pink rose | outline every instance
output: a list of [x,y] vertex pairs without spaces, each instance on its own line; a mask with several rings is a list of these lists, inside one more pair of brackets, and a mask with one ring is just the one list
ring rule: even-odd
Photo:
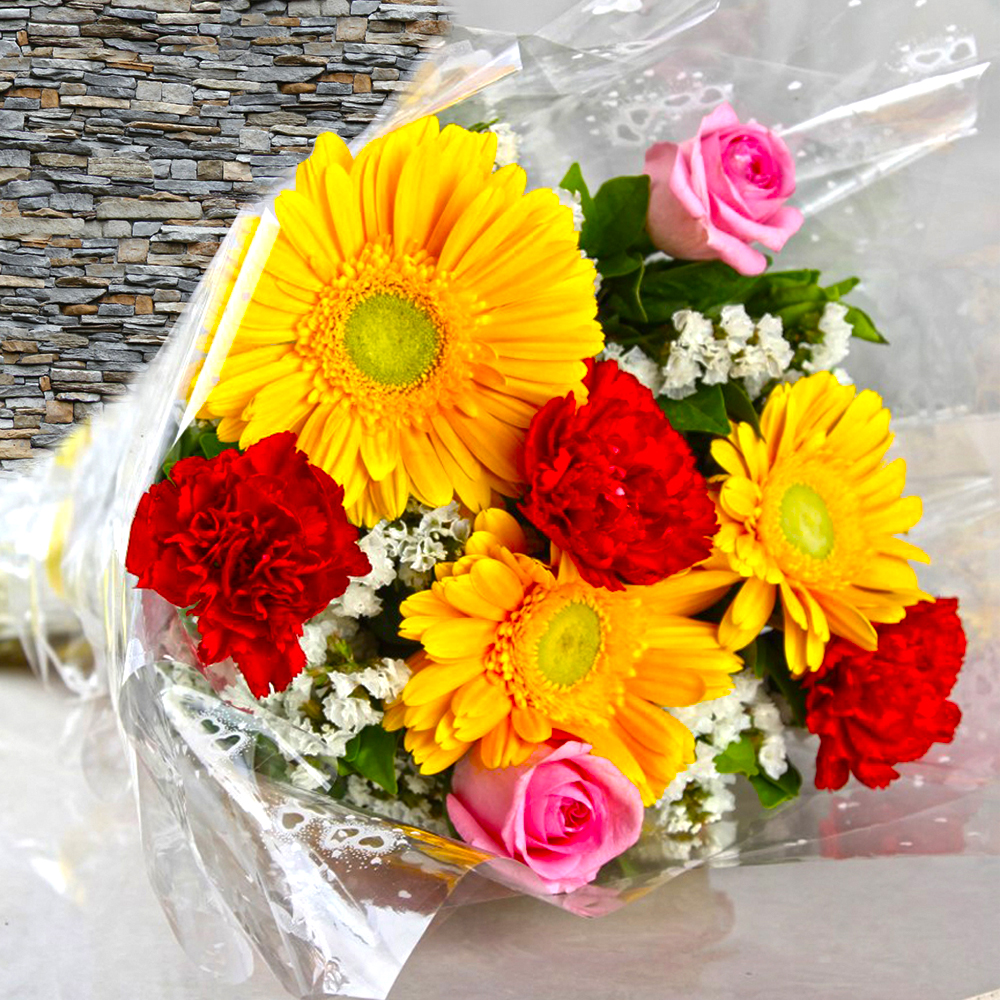
[[689,260],[720,259],[744,275],[760,274],[766,267],[765,255],[748,245],[755,240],[776,253],[803,223],[801,212],[783,204],[795,191],[795,165],[786,144],[772,132],[752,121],[743,125],[730,105],[723,104],[702,120],[696,137],[679,145],[667,142],[654,145],[646,153],[645,172],[652,179],[648,229],[655,246],[674,257]]
[[455,767],[447,808],[451,820],[460,836],[473,847],[521,862],[535,872],[548,893],[569,892],[592,881],[604,864],[637,842],[642,826],[643,808],[640,791],[608,760],[592,755],[588,744],[570,741],[560,744],[542,744],[522,766],[491,770],[484,767],[477,752],[467,754]]

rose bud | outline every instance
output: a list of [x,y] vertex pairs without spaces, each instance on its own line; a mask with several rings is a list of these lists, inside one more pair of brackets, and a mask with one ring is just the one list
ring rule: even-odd
[[749,245],[756,241],[776,253],[799,228],[804,218],[798,210],[784,204],[795,191],[795,164],[787,147],[776,134],[752,121],[742,125],[730,104],[722,104],[702,120],[696,137],[679,144],[667,142],[652,145],[645,157],[645,172],[652,182],[647,226],[651,239],[659,249],[676,258],[691,260],[722,260],[744,275],[760,274],[766,267],[766,257]]
[[524,765],[491,770],[484,767],[477,751],[465,755],[456,765],[447,806],[449,816],[460,836],[473,847],[521,862],[537,875],[549,894],[569,892],[592,881],[606,862],[616,857],[637,842],[644,821],[640,791],[608,760],[592,755],[588,744],[573,742],[541,744]]

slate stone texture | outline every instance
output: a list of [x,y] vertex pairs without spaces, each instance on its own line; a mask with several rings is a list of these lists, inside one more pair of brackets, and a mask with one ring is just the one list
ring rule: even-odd
[[241,204],[255,199],[308,154],[315,135],[332,129],[347,139],[362,131],[391,93],[403,88],[424,47],[447,31],[446,8],[433,1],[381,3],[374,0],[111,0],[0,0],[0,478],[16,474],[57,444],[71,427],[122,393],[156,352],[202,275]]

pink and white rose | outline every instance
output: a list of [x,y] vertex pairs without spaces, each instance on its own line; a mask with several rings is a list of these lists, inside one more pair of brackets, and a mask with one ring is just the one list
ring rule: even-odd
[[491,770],[484,767],[477,752],[467,754],[455,767],[447,808],[450,819],[461,837],[473,847],[521,862],[533,871],[550,894],[570,892],[592,881],[602,866],[632,846],[640,836],[644,809],[639,791],[609,760],[592,755],[590,745],[572,741],[560,744],[542,744],[522,766]]
[[804,222],[800,212],[784,203],[795,191],[795,166],[787,146],[775,133],[752,121],[742,124],[731,106],[723,103],[702,120],[696,137],[679,144],[666,142],[653,145],[646,154],[645,172],[651,179],[651,196],[647,224],[651,239],[658,248],[676,258],[691,260],[720,259],[746,276],[763,272],[767,258],[749,244],[756,242],[777,253]]

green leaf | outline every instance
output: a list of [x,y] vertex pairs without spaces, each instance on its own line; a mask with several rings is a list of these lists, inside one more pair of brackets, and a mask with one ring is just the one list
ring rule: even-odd
[[395,767],[395,759],[397,740],[397,734],[389,732],[377,725],[371,725],[366,727],[348,742],[342,762],[347,765],[355,772],[372,781],[393,795],[397,794],[398,788]]
[[756,757],[756,750],[750,736],[745,734],[738,740],[729,744],[725,749],[714,758],[714,765],[719,774],[743,774],[749,776],[754,776],[758,774],[759,770]]
[[495,118],[489,121],[480,121],[466,127],[467,131],[479,133],[486,133],[501,119]]
[[730,381],[722,385],[722,391],[725,402],[726,412],[730,419],[735,422],[743,422],[751,425],[758,437],[762,437],[761,429],[758,415],[743,384],[735,381]]
[[173,466],[179,461],[194,454],[197,450],[199,437],[203,431],[196,425],[192,424],[186,428],[165,456],[161,469],[163,476],[169,478]]
[[614,302],[619,303],[621,311],[638,318],[640,322],[646,322],[647,318],[641,296],[641,287],[644,270],[644,263],[640,259],[639,268],[631,273],[625,275],[614,284],[617,292]]
[[888,344],[887,339],[879,332],[871,318],[863,311],[856,307],[849,307],[845,317],[846,321],[851,324],[853,336],[866,341],[881,344]]
[[644,305],[651,322],[665,323],[670,321],[675,312],[684,308],[706,313],[725,305],[744,303],[760,282],[760,276],[744,276],[719,260],[688,263],[671,262],[671,266],[649,267],[643,284],[642,293]]
[[777,779],[772,779],[762,772],[748,777],[757,794],[761,803],[765,808],[771,809],[798,796],[802,782],[801,774],[790,763],[787,770]]
[[581,246],[588,256],[599,260],[608,257],[614,257],[627,251],[644,238],[649,199],[649,177],[645,175],[619,177],[605,182],[593,197],[590,210],[583,206],[585,219],[581,234]]
[[597,268],[603,279],[610,279],[627,275],[631,275],[635,271],[644,269],[644,258],[641,253],[629,252],[607,257],[598,262]]
[[201,452],[206,458],[211,459],[215,458],[224,451],[234,449],[238,450],[238,442],[227,442],[219,441],[215,427],[202,432],[198,440],[198,446]]
[[805,696],[800,685],[792,676],[787,665],[784,649],[783,632],[772,631],[758,637],[756,641],[757,650],[754,671],[757,676],[769,678],[788,703],[794,725],[805,726]]
[[695,393],[680,400],[674,400],[662,397],[657,401],[674,428],[679,431],[698,431],[723,436],[729,435],[731,428],[726,413],[726,407],[722,389],[719,385],[703,385]]
[[850,277],[827,287],[824,290],[829,299],[836,301],[849,292],[860,283],[860,279],[856,277]]
[[559,187],[573,193],[579,193],[585,218],[593,212],[593,201],[587,185],[584,179],[579,163],[574,162],[560,182]]

